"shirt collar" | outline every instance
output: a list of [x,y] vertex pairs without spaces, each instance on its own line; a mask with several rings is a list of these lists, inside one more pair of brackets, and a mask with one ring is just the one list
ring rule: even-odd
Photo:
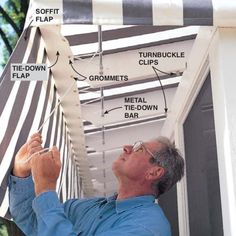
[[119,213],[135,208],[143,205],[147,205],[151,204],[155,202],[155,197],[152,195],[146,195],[142,196],[134,197],[122,200],[116,200],[116,212]]

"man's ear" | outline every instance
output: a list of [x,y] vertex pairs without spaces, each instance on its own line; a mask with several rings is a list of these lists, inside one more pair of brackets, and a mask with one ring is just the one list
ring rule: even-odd
[[157,166],[152,166],[146,173],[146,179],[151,180],[157,180],[161,178],[164,174],[164,172],[165,172],[163,167]]

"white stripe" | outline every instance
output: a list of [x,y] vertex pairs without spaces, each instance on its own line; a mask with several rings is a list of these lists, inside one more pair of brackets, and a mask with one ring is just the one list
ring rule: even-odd
[[0,184],[1,184],[5,176],[6,172],[10,167],[11,159],[9,158],[13,158],[13,155],[14,153],[17,140],[18,140],[19,134],[21,130],[30,106],[32,97],[33,97],[33,94],[36,83],[36,81],[32,81],[29,86],[24,105],[21,113],[20,118],[17,125],[14,133],[12,137],[6,152],[5,156],[2,161],[0,167],[1,170],[5,170],[0,172]]
[[18,90],[20,85],[20,81],[15,81],[9,97],[6,103],[3,111],[0,117],[0,143],[1,143],[4,137],[7,127],[8,122],[7,122],[10,118],[10,117],[13,107],[17,93]]
[[118,25],[123,24],[123,13],[122,0],[111,0],[113,1],[107,0],[93,0],[93,6],[92,4],[93,12],[93,24],[103,25],[111,25],[109,24]]
[[181,0],[153,0],[153,25],[183,25],[183,1]]
[[[160,41],[165,40],[174,39],[180,37],[189,36],[187,35],[197,34],[199,29],[199,26],[187,26],[189,27],[185,27],[177,29],[169,30],[161,32],[153,33],[142,35],[125,38],[117,39],[115,39],[103,42],[103,51],[117,49],[133,46],[141,45]],[[73,55],[78,55],[92,53],[96,52],[98,49],[98,44],[96,43],[92,43],[90,44],[86,44],[75,46],[71,46],[71,48]],[[92,60],[91,65],[96,63],[97,62],[93,61]]]
[[9,191],[7,187],[3,201],[0,207],[0,217],[5,217],[6,214],[8,210],[9,204]]
[[213,24],[214,26],[227,27],[229,26],[234,27],[236,26],[236,1],[234,0],[223,0],[225,1],[219,0],[212,0],[213,8]]

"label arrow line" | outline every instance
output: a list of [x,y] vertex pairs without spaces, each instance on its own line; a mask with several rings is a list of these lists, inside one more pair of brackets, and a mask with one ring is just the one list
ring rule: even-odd
[[155,72],[157,71],[164,74],[172,76],[174,75],[178,75],[176,73],[170,72],[171,73],[165,72],[159,69],[154,67],[155,66],[152,66]]
[[[164,109],[166,114],[168,110],[167,105],[165,93],[161,80],[157,72],[158,70],[160,73],[160,70],[159,70],[153,66],[152,67],[158,79],[161,86],[162,91],[164,99],[165,108]],[[167,74],[166,72],[165,74]],[[169,73],[168,75],[170,75]]]
[[49,69],[56,65],[56,64],[58,61],[60,55],[59,51],[57,51],[56,56],[57,56],[56,60],[54,64],[48,67]]
[[69,62],[69,63],[74,71],[83,78],[85,78],[81,80],[77,78],[75,78],[79,81],[85,81],[83,80],[87,79],[87,77],[81,74],[77,71],[76,70],[73,65],[73,63],[70,59]]
[[108,114],[109,112],[117,109],[121,109],[123,107],[116,107],[105,111],[104,114]]
[[26,32],[24,36],[25,42],[27,40],[28,36],[28,32],[30,28],[30,24],[31,25],[33,21],[32,19],[29,25],[26,30]]

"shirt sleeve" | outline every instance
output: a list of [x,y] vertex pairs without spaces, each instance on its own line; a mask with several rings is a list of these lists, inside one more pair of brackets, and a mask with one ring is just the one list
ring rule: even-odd
[[32,202],[35,197],[34,188],[34,184],[31,176],[26,178],[19,178],[14,176],[10,176],[9,183],[9,206],[11,215],[13,219],[19,228],[28,236],[36,236],[37,234],[37,223],[35,214],[33,211],[32,206]]
[[36,197],[34,191],[34,184],[31,176],[26,178],[19,178],[14,176],[10,176],[9,183],[9,194],[10,212],[12,217],[14,221],[21,230],[28,236],[59,236],[63,235],[68,236],[76,236],[79,234],[73,230],[73,226],[71,222],[67,217],[64,210],[65,204],[61,204],[55,191],[51,191],[45,192]]
[[65,213],[64,209],[64,205],[60,202],[57,195],[55,191],[48,191],[43,193],[36,197],[33,201],[33,209],[36,215],[38,224],[38,229],[39,235],[50,236],[59,236],[63,235],[68,236],[76,236],[79,234],[74,229],[72,222],[70,221]]

